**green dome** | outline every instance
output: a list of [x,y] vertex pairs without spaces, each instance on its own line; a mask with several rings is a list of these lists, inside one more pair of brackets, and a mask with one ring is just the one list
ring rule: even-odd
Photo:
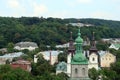
[[78,35],[78,36],[75,41],[76,43],[76,50],[75,54],[72,59],[71,62],[71,64],[88,64],[88,61],[84,55],[83,55],[82,51],[82,47],[83,39],[79,36],[81,36],[80,31],[80,30],[79,28]]
[[81,36],[80,29],[78,31],[78,36],[75,41],[77,43],[83,43],[83,39],[79,36]]
[[76,55],[74,55],[73,60],[75,62],[82,62],[86,61],[85,55],[84,57],[82,53],[76,53]]
[[79,36],[78,36],[75,41],[77,43],[83,43],[83,39]]

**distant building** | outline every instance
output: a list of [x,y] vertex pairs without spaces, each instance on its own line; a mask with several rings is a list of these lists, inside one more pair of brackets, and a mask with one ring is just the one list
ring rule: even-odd
[[112,54],[108,52],[104,52],[106,53],[102,53],[100,56],[100,66],[104,68],[105,67],[110,67],[110,65],[111,63],[115,63],[116,61],[116,56],[115,56]]
[[[73,26],[84,27],[88,27],[93,26],[95,25],[90,24],[78,23],[68,23]],[[67,25],[68,25],[68,24],[67,23]]]
[[39,47],[38,46],[35,42],[18,42],[20,43],[16,43],[14,49],[21,50],[28,49],[30,51],[34,50]]
[[67,63],[65,62],[59,62],[61,63],[57,64],[56,73],[57,74],[62,72],[67,73]]
[[0,51],[2,53],[7,53],[7,48],[1,48]]
[[37,56],[40,54],[42,54],[44,58],[44,59],[49,60],[50,60],[50,64],[52,65],[56,63],[57,61],[58,63],[58,55],[59,53],[63,53],[63,51],[46,51],[42,52],[37,53],[39,54],[34,55],[34,63],[37,63],[37,58],[38,60]]
[[120,48],[120,44],[118,44],[114,43],[116,44],[111,44],[109,48],[111,48],[117,50]]
[[65,48],[69,47],[69,43],[65,43],[67,44],[59,45],[54,46],[57,48]]
[[13,68],[20,68],[30,72],[31,70],[31,62],[24,60],[17,60],[19,61],[12,62],[11,65]]
[[113,44],[117,43],[115,44],[120,44],[120,38],[103,38],[102,41],[108,43]]
[[0,56],[0,64],[6,64],[6,60],[9,60],[10,62],[14,59],[12,58],[19,57],[25,53],[20,52],[16,52],[14,53],[9,53],[2,56]]

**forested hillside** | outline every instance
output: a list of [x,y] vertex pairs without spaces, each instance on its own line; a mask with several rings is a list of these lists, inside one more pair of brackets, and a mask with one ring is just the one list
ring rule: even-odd
[[81,30],[82,36],[85,40],[86,37],[91,37],[91,33],[94,31],[96,34],[96,39],[105,38],[110,38],[110,37],[114,38],[120,37],[120,21],[103,20],[97,19],[69,19],[51,18],[46,18],[40,17],[42,18],[34,17],[23,17],[19,18],[7,17],[0,17],[0,46],[1,48],[4,47],[10,42],[16,43],[20,41],[33,41],[39,44],[40,46],[49,45],[53,46],[57,44],[63,44],[67,42],[68,42],[71,30],[73,32],[73,36],[75,39],[77,31],[77,27],[70,25],[65,25],[68,23],[76,23],[78,22],[88,24],[92,24],[96,26],[92,27],[82,27]]

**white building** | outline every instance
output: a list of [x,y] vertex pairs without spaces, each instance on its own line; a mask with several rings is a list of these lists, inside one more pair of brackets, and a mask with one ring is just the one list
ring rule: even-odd
[[16,43],[14,49],[21,50],[28,49],[30,51],[34,50],[39,47],[38,46],[35,42],[18,42],[20,43]]
[[59,53],[63,53],[63,51],[43,51],[45,52],[40,52],[36,55],[34,55],[34,63],[37,63],[37,58],[38,60],[37,56],[40,54],[42,54],[44,58],[44,59],[49,60],[50,60],[50,64],[52,65],[57,62],[58,62],[58,55]]
[[25,53],[20,52],[16,52],[14,53],[9,53],[2,56],[0,56],[0,64],[6,64],[6,60],[12,61],[14,59],[12,58],[19,57]]

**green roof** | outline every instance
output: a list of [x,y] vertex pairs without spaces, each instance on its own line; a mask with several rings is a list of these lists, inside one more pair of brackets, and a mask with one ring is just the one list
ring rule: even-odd
[[84,55],[83,56],[82,49],[83,39],[81,38],[80,29],[78,31],[78,36],[75,41],[76,43],[76,49],[75,54],[72,59],[71,62],[71,64],[88,64],[88,61]]
[[113,45],[117,48],[120,48],[120,44],[115,44]]
[[67,71],[67,64],[64,62],[59,62],[61,63],[57,64],[57,66],[56,70],[59,71],[59,70],[62,71]]
[[78,36],[75,41],[77,43],[83,43],[83,39],[79,36],[81,36],[80,30],[79,28],[78,35]]
[[88,61],[85,56],[81,53],[77,54],[76,53],[71,61],[71,64],[88,64]]

